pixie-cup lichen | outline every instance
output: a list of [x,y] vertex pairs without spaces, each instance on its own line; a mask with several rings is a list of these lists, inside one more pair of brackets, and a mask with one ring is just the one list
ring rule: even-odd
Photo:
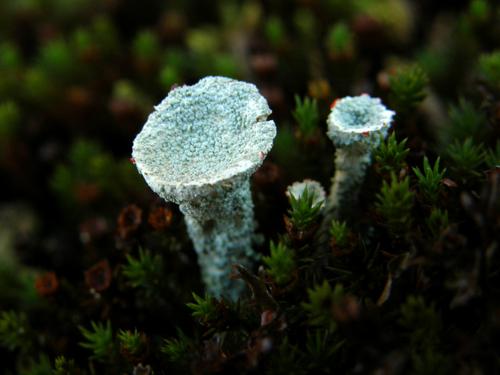
[[371,162],[371,151],[379,145],[381,140],[386,136],[395,112],[388,109],[384,106],[379,98],[373,98],[368,95],[364,94],[356,97],[345,97],[336,101],[333,106],[327,120],[328,128],[327,134],[336,147],[335,164],[335,173],[324,213],[324,218],[322,229],[328,228],[332,219],[344,215],[346,210],[350,208],[357,199],[359,188],[364,178],[367,168]]
[[215,296],[225,296],[235,299],[240,295],[243,286],[241,282],[230,279],[231,265],[236,263],[250,267],[257,256],[251,247],[255,227],[252,198],[250,188],[250,176],[259,167],[272,146],[276,131],[274,121],[266,121],[271,112],[267,102],[254,85],[223,77],[206,77],[194,85],[175,88],[155,109],[134,141],[132,155],[138,169],[150,187],[165,200],[177,203],[184,215],[188,231],[197,253],[203,279],[209,292]]

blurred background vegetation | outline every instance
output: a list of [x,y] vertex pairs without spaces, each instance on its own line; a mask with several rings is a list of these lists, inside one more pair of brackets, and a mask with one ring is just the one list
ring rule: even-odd
[[[500,5],[494,0],[417,1],[403,0],[223,0],[219,1],[99,0],[1,0],[0,5],[0,348],[4,374],[129,374],[208,372],[293,374],[314,371],[354,373],[419,373],[493,373],[500,370],[497,339],[500,306],[498,302],[498,192],[500,153]],[[280,309],[252,297],[235,306],[204,295],[194,253],[177,208],[158,199],[147,187],[130,159],[131,143],[153,108],[175,85],[190,84],[207,75],[222,75],[255,83],[269,102],[279,130],[272,154],[252,179],[259,231],[266,238],[258,248],[265,256],[266,278]],[[392,135],[374,154],[374,165],[365,183],[358,208],[345,220],[331,223],[332,250],[327,254],[312,255],[313,242],[295,238],[297,228],[283,223],[284,214],[296,219],[284,193],[287,183],[312,177],[328,187],[333,171],[334,148],[325,135],[325,120],[334,98],[365,93],[379,97],[398,114]],[[282,313],[280,320],[266,310]]]

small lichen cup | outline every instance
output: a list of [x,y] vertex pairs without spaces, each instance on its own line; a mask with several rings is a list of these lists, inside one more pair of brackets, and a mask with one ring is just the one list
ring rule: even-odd
[[334,102],[327,120],[328,129],[327,134],[336,147],[335,162],[335,172],[324,212],[324,219],[321,227],[322,231],[328,229],[332,219],[342,217],[357,201],[359,189],[363,181],[368,167],[371,163],[371,151],[379,146],[381,139],[385,138],[390,127],[395,112],[386,108],[379,98],[373,98],[366,94],[353,97],[345,97]]
[[257,256],[251,247],[255,226],[250,184],[250,176],[261,164],[272,146],[276,131],[274,121],[266,121],[271,111],[265,99],[253,84],[222,77],[206,77],[194,85],[175,88],[155,109],[134,141],[132,155],[138,169],[150,187],[165,200],[178,204],[185,217],[188,232],[196,250],[203,280],[209,293],[217,297],[225,296],[234,300],[239,297],[243,289],[243,282],[230,279],[231,265],[237,263],[250,268]]

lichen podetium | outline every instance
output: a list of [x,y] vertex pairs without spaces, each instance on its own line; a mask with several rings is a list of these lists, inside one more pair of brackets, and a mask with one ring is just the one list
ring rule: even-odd
[[250,176],[260,165],[272,146],[276,131],[274,121],[266,121],[271,112],[267,102],[254,85],[223,77],[206,77],[194,85],[177,87],[157,106],[134,141],[132,154],[138,169],[150,187],[165,200],[177,203],[185,216],[188,231],[197,253],[203,279],[209,292],[215,296],[225,296],[235,299],[239,297],[243,288],[242,281],[230,280],[231,265],[237,263],[249,267],[257,257],[252,248],[252,239],[255,228],[253,208],[250,187]]
[[350,208],[357,199],[359,188],[364,178],[367,168],[371,162],[371,150],[379,145],[381,139],[385,138],[395,113],[384,106],[379,98],[373,98],[368,95],[364,94],[356,97],[345,97],[335,101],[327,120],[328,128],[327,134],[336,147],[335,164],[335,174],[332,180],[332,184],[324,212],[324,219],[320,231],[326,233],[330,225],[332,219],[342,217],[346,209]]

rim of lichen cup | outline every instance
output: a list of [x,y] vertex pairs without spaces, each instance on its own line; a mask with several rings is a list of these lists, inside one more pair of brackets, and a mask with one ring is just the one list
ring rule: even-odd
[[202,79],[194,85],[177,87],[171,91],[149,116],[143,128],[133,142],[132,155],[138,169],[153,190],[167,199],[177,203],[193,200],[198,196],[212,194],[219,190],[230,190],[238,179],[250,176],[261,164],[272,146],[276,131],[274,121],[267,119],[271,112],[266,100],[259,92],[255,85],[224,77],[214,77],[210,76]]
[[395,112],[386,108],[379,98],[372,97],[367,94],[363,94],[359,96],[349,96],[336,100],[332,106],[331,111],[327,119],[328,129],[327,134],[336,146],[347,146],[355,144],[363,145],[372,147],[377,146],[380,142],[381,136],[385,137],[391,125]]

